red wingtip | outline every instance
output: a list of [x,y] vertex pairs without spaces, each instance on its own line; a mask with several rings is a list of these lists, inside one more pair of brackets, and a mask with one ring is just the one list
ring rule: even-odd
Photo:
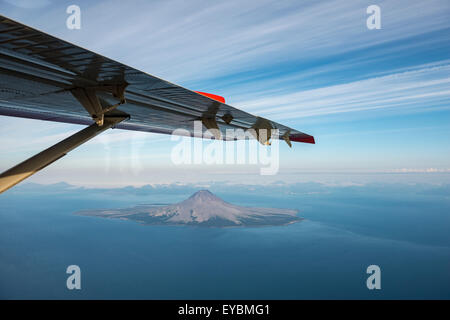
[[314,137],[309,135],[304,134],[302,135],[292,135],[289,137],[291,141],[300,142],[306,143],[315,144],[315,140]]
[[225,103],[225,98],[221,96],[209,93],[201,92],[197,91],[193,91],[195,92],[202,95],[217,101],[223,103]]

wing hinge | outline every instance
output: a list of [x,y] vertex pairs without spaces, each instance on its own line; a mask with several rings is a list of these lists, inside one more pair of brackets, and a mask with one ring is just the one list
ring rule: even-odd
[[[104,122],[104,114],[116,108],[120,105],[126,103],[126,100],[124,95],[127,84],[121,85],[114,85],[91,87],[79,87],[71,89],[71,94],[75,97],[91,116],[98,126],[103,126]],[[117,103],[111,105],[97,94],[100,92],[106,92],[112,94],[113,97],[120,101]]]

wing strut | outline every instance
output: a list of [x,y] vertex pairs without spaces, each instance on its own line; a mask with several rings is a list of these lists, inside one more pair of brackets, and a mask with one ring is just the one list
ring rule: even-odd
[[102,127],[95,123],[41,152],[6,171],[0,174],[0,194],[13,186],[59,159],[69,152],[102,132],[128,118],[128,115],[116,115],[112,116],[105,115]]

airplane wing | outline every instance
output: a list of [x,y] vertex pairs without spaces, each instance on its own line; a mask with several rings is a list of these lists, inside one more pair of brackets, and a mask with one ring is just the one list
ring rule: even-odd
[[[0,115],[20,117],[77,124],[84,124],[89,126],[58,143],[0,174],[0,194],[6,190],[64,156],[70,151],[107,129],[113,127],[123,129],[228,140],[245,139],[252,136],[264,144],[270,144],[270,139],[274,138],[283,139],[291,147],[291,141],[315,143],[314,137],[267,119],[259,117],[227,105],[224,98],[216,95],[189,90],[107,58],[19,23],[0,15]],[[229,136],[229,132],[240,131],[231,129],[240,129],[247,134]],[[196,129],[195,124],[200,124],[200,130]]]
[[195,136],[193,121],[200,120],[207,129],[216,129],[221,131],[215,138],[227,139],[226,129],[278,129],[280,140],[314,143],[314,137],[275,122],[251,114],[228,105],[219,97],[195,92],[117,62],[4,17],[0,15],[0,115],[12,116],[79,124],[92,124],[93,120],[101,123],[106,110],[117,113],[121,112],[128,114],[128,119],[115,125],[116,128],[170,134],[176,129],[185,129],[191,136]]

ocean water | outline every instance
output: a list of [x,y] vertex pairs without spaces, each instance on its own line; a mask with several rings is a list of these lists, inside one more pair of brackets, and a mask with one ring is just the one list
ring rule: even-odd
[[[195,186],[170,188],[78,189],[63,184],[47,187],[25,184],[0,195],[0,298],[7,299],[302,299],[450,299],[450,197],[448,187],[393,185],[371,185],[355,187],[329,187],[316,184],[259,187],[214,185],[210,190],[227,201],[242,205],[296,208],[305,220],[288,226],[249,228],[210,228],[179,226],[143,226],[135,222],[73,215],[76,211],[84,209],[125,207],[143,203],[170,203],[184,199],[196,190]],[[81,267],[81,290],[67,290],[66,285],[66,267],[74,264]],[[366,268],[373,264],[381,267],[381,290],[368,290],[366,286]]]

